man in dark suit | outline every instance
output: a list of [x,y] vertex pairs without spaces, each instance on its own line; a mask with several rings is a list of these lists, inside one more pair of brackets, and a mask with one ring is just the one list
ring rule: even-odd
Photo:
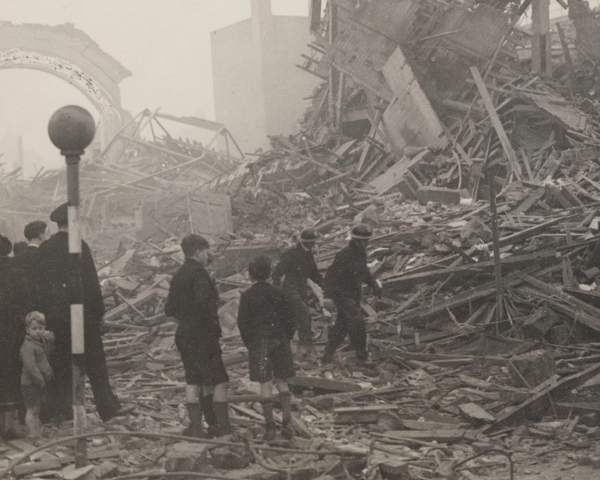
[[332,363],[336,349],[344,340],[346,336],[350,337],[351,345],[355,351],[356,359],[359,364],[364,364],[368,358],[366,323],[360,306],[363,283],[369,285],[376,296],[381,297],[382,289],[371,275],[367,263],[366,247],[373,234],[370,226],[359,224],[353,227],[351,231],[351,239],[346,247],[336,254],[334,261],[327,271],[324,281],[324,292],[326,296],[334,301],[337,311],[337,318],[335,324],[328,330],[328,340],[322,360],[323,365]]
[[[70,304],[77,291],[74,258],[69,254],[68,237],[68,205],[64,203],[52,212],[50,219],[57,223],[59,231],[39,246],[36,276],[36,291],[38,295],[39,309],[46,317],[48,329],[55,334],[55,345],[50,360],[54,373],[54,378],[48,385],[48,398],[49,415],[59,420],[72,417],[72,386]],[[82,241],[80,264],[80,272],[84,318],[85,367],[92,389],[99,416],[104,421],[124,413],[118,399],[112,391],[109,381],[100,329],[105,309],[100,285],[90,249],[86,242]]]
[[16,269],[20,270],[24,273],[27,284],[27,303],[28,311],[32,311],[36,309],[37,301],[37,295],[35,291],[37,266],[39,255],[39,247],[47,238],[47,225],[44,221],[38,220],[26,225],[24,229],[24,235],[28,242],[26,249],[21,253],[13,258],[11,262],[11,266]]

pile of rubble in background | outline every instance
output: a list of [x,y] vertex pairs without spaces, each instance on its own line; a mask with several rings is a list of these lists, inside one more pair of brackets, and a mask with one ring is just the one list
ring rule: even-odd
[[[272,138],[272,150],[249,156],[220,153],[195,141],[173,139],[159,121],[175,118],[145,111],[97,158],[82,166],[85,217],[107,304],[105,344],[112,378],[121,397],[137,405],[131,417],[110,423],[112,431],[177,434],[185,423],[183,371],[173,343],[175,324],[162,313],[170,277],[182,261],[177,239],[190,232],[208,234],[214,243],[215,261],[212,268],[221,292],[224,358],[231,376],[231,407],[240,443],[198,448],[168,440],[125,439],[117,436],[93,440],[89,447],[99,477],[136,472],[193,471],[217,478],[417,478],[507,478],[509,467],[521,478],[561,478],[563,469],[582,479],[586,467],[599,465],[598,361],[600,334],[600,254],[597,250],[600,210],[600,124],[596,87],[598,22],[582,1],[569,2],[572,19],[556,48],[561,65],[554,80],[532,75],[522,58],[530,37],[517,23],[531,2],[444,3],[432,0],[412,1],[328,2],[325,18],[313,15],[314,44],[303,68],[322,78],[297,136]],[[253,257],[264,253],[275,260],[303,227],[311,226],[322,234],[314,256],[322,272],[330,265],[356,221],[370,224],[376,233],[368,248],[369,267],[384,284],[384,298],[364,300],[373,365],[365,369],[354,366],[351,352],[341,350],[334,366],[319,366],[331,313],[312,297],[316,350],[298,358],[298,377],[293,381],[296,438],[276,451],[258,448],[262,421],[256,386],[247,381],[247,355],[235,326],[239,292],[250,284],[244,270]],[[8,218],[24,221],[45,216],[64,192],[63,174],[46,172],[25,187],[10,176],[0,179],[3,224],[20,231]],[[62,447],[15,468],[18,475],[61,470],[70,457],[71,447]],[[212,131],[228,139],[224,127],[197,119],[176,119]],[[499,255],[493,256],[494,217],[497,217]],[[11,442],[11,456],[32,446]],[[153,139],[143,140],[139,132],[150,127]],[[92,428],[100,428],[90,412]],[[490,207],[490,189],[497,213]]]

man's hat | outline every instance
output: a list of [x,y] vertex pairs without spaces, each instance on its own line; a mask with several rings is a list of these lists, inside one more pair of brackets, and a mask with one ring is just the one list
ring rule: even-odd
[[366,240],[370,239],[373,235],[371,228],[367,225],[363,224],[357,224],[352,228],[351,233],[351,237],[357,239],[362,240]]
[[315,242],[317,239],[317,234],[314,230],[310,228],[306,228],[301,232],[300,237],[300,241],[303,242]]
[[68,202],[62,204],[53,211],[50,216],[50,220],[58,224],[59,225],[63,225],[68,223]]
[[12,250],[12,242],[6,237],[0,234],[0,256],[8,256]]

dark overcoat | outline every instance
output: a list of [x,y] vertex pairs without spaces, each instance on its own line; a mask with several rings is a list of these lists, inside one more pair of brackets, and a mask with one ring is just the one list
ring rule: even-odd
[[21,366],[19,355],[19,351],[25,337],[24,317],[27,309],[26,300],[22,293],[26,286],[24,276],[21,271],[14,269],[9,258],[4,256],[0,256],[0,412],[14,410],[21,401],[21,390],[20,386]]

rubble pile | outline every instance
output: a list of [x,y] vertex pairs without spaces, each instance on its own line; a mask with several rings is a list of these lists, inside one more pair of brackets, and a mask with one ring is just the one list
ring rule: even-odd
[[[600,423],[598,404],[600,320],[600,235],[600,110],[590,84],[576,86],[571,75],[599,61],[586,51],[554,79],[534,75],[517,59],[531,39],[517,23],[530,4],[499,1],[452,3],[433,1],[328,1],[325,18],[310,18],[315,40],[302,68],[321,78],[297,135],[271,137],[271,151],[238,156],[213,151],[213,143],[176,139],[166,131],[161,119],[207,129],[236,145],[223,127],[198,119],[182,119],[145,111],[130,123],[105,150],[82,166],[83,215],[98,267],[107,309],[104,340],[112,380],[121,398],[137,406],[131,416],[109,423],[109,435],[88,441],[98,479],[141,472],[150,477],[191,471],[209,478],[362,478],[366,479],[481,478],[562,478],[563,470],[580,479],[600,462],[597,441]],[[323,272],[347,241],[351,227],[358,222],[369,224],[376,233],[368,247],[369,269],[385,286],[382,299],[364,296],[372,363],[359,368],[348,349],[340,351],[333,366],[321,366],[319,362],[333,310],[318,301],[318,288],[311,300],[316,349],[296,354],[298,373],[293,381],[295,438],[291,443],[278,439],[276,447],[260,444],[263,419],[256,385],[247,380],[247,354],[235,325],[240,291],[250,285],[246,264],[261,253],[276,260],[303,227],[312,227],[321,234],[314,257]],[[186,232],[201,232],[223,216],[198,207],[210,203],[231,208],[232,219],[212,230],[213,272],[220,290],[224,361],[232,378],[230,407],[237,434],[226,441],[195,445],[181,438],[127,438],[128,432],[179,435],[185,422],[183,369],[174,346],[175,322],[162,313],[171,276],[182,262],[178,241]],[[64,192],[64,177],[57,172],[42,172],[26,186],[11,174],[0,179],[3,228],[18,230],[14,219],[41,218]],[[79,478],[70,469],[72,447],[61,445],[15,467],[14,474]],[[34,447],[24,442],[10,442],[0,468]],[[577,34],[598,29],[576,17]],[[91,429],[102,431],[94,413],[88,413]],[[140,132],[151,125],[152,139],[142,139]],[[68,435],[64,425],[52,435]]]

